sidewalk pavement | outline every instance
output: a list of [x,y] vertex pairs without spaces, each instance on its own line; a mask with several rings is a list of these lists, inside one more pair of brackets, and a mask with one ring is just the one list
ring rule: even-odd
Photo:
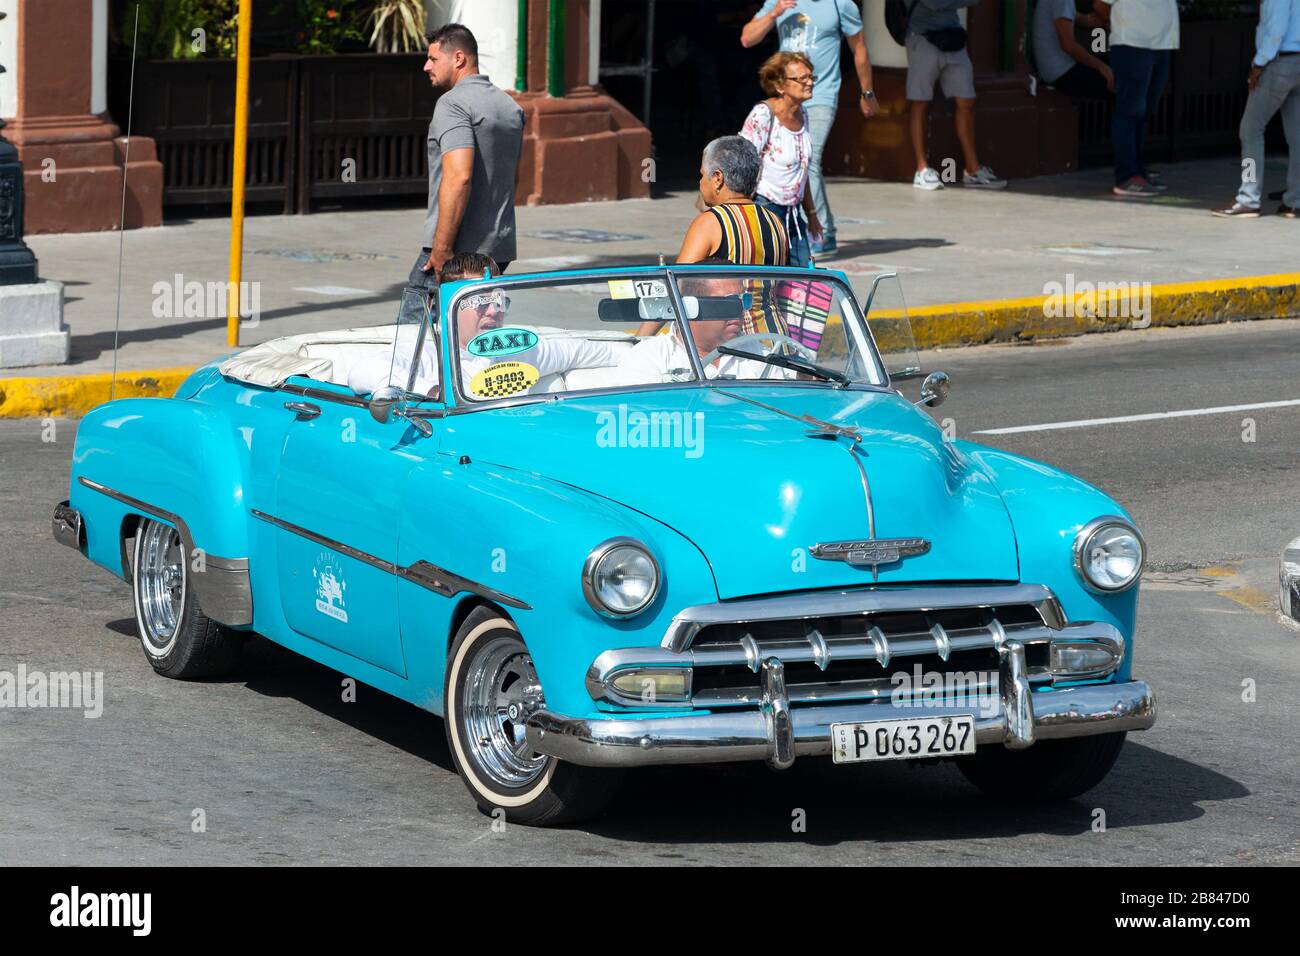
[[[847,272],[861,294],[882,271],[899,273],[920,347],[943,347],[1130,327],[1130,314],[1108,319],[1083,314],[1045,315],[1044,297],[1055,289],[1076,290],[1085,283],[1120,283],[1138,302],[1148,282],[1151,324],[1179,324],[1300,315],[1300,221],[1271,216],[1243,221],[1214,219],[1206,210],[1233,197],[1239,168],[1234,158],[1168,165],[1163,171],[1171,192],[1151,203],[1112,199],[1109,168],[1015,182],[1004,193],[951,188],[927,194],[904,184],[833,178],[829,188],[838,223],[839,252],[820,264]],[[392,322],[398,297],[417,247],[422,211],[415,208],[324,212],[308,216],[254,216],[246,221],[244,280],[259,283],[260,318],[241,332],[241,347],[298,332]],[[228,265],[229,219],[172,220],[164,227],[126,232],[117,365],[146,394],[166,394],[179,373],[227,353],[224,314],[166,314],[176,283],[225,283]],[[0,370],[0,415],[79,414],[107,397],[107,376],[113,366],[114,317],[117,300],[118,233],[30,236],[43,278],[64,282],[73,356],[69,365]],[[672,261],[694,212],[694,193],[680,192],[649,200],[519,208],[520,256],[510,273],[571,267]],[[1269,161],[1264,190],[1280,188],[1286,175],[1283,156]]]

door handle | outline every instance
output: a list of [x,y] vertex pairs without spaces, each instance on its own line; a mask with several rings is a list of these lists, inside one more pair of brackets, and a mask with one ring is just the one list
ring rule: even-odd
[[296,420],[307,420],[316,418],[321,414],[321,410],[319,406],[311,403],[303,402],[286,402],[283,406],[287,409],[297,413]]

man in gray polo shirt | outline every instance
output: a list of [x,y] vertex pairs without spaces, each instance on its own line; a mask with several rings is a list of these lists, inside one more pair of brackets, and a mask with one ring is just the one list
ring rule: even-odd
[[517,164],[521,153],[524,113],[515,101],[478,71],[478,47],[472,32],[461,24],[447,24],[429,35],[428,57],[423,69],[434,88],[441,92],[428,131],[429,197],[421,254],[412,270],[409,282],[416,287],[434,284],[443,264],[456,253],[479,253],[491,256],[503,271],[516,256],[514,198]]

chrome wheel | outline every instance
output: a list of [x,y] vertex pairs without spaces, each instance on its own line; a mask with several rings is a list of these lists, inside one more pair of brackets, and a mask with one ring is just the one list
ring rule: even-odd
[[145,649],[151,656],[165,657],[175,645],[184,608],[186,595],[185,553],[176,528],[155,521],[146,521],[141,527],[136,548],[136,564],[134,571],[139,625]]
[[461,702],[468,748],[478,769],[500,787],[511,789],[527,787],[545,771],[549,758],[536,753],[528,746],[525,735],[525,719],[544,704],[542,692],[530,655],[520,640],[503,636],[487,642],[474,655],[467,667]]

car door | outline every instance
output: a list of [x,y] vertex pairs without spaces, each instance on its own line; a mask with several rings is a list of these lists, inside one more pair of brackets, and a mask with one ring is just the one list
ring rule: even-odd
[[[417,417],[441,407],[436,401],[415,401],[382,422],[373,417],[367,400],[342,386],[323,386],[306,389],[298,401],[286,405],[298,418],[288,427],[276,483],[276,508],[278,579],[285,620],[299,634],[400,676],[407,676],[399,628],[397,592],[397,544],[408,472],[436,453],[439,436],[437,417]],[[394,342],[403,342],[400,328]]]

